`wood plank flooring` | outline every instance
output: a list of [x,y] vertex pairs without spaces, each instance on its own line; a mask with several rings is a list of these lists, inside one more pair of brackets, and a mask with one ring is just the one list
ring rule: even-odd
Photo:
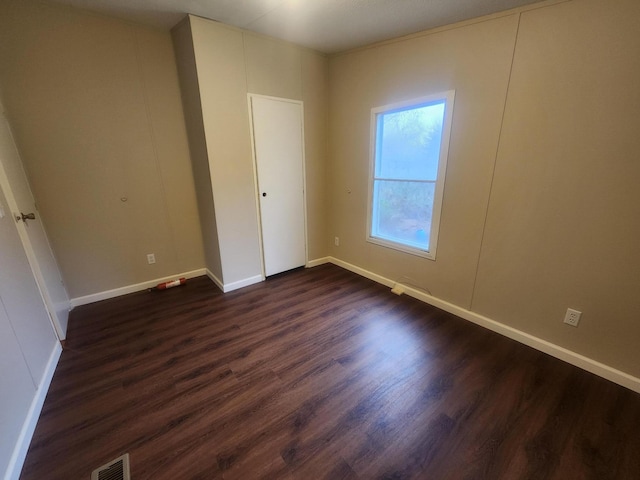
[[143,292],[77,308],[72,312],[67,341],[22,471],[22,480],[88,480],[93,469],[126,452],[130,452],[132,480],[195,479],[599,479],[640,479],[640,395],[408,297],[391,295],[389,289],[330,264],[311,269],[293,271],[236,292],[222,294],[206,277],[190,280],[185,286],[161,292]]

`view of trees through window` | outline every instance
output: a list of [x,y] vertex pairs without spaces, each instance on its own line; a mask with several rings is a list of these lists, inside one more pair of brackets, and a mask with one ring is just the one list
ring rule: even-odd
[[437,179],[443,128],[443,122],[446,104],[444,99],[436,102],[380,113],[376,116],[376,132],[374,161],[373,198],[371,229],[372,236],[414,247],[425,251],[429,251],[435,190]]

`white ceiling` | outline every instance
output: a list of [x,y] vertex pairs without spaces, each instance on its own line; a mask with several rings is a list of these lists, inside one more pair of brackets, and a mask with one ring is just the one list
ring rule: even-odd
[[292,42],[327,53],[334,53],[407,34],[533,3],[541,0],[47,0],[54,3],[61,3],[165,29],[169,29],[189,13]]

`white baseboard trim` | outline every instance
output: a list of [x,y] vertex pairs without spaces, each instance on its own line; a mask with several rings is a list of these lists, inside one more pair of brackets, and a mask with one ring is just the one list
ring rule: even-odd
[[[636,392],[640,393],[640,379],[602,363],[567,349],[474,312],[450,303],[406,285],[402,285],[406,294],[427,303],[488,329],[585,370]],[[389,287],[393,287],[396,282],[352,264],[329,256],[329,262]]]
[[221,280],[207,268],[206,273],[207,277],[212,280],[221,291],[224,292],[224,286]]
[[223,292],[225,293],[258,283],[259,283],[265,280],[264,276],[260,275],[255,276],[251,277],[230,283],[228,283],[223,285]]
[[4,480],[18,480],[22,470],[28,449],[30,444],[50,385],[62,351],[60,343],[56,341],[55,346],[51,354],[44,373],[34,397],[31,403],[28,413],[15,446],[6,471],[4,476]]
[[332,262],[331,261],[330,257],[324,257],[322,258],[315,259],[307,262],[305,268],[310,268],[328,263]]
[[71,299],[70,302],[72,308],[83,305],[124,295],[148,289],[153,287],[160,283],[183,277],[187,278],[192,278],[205,275],[207,275],[206,268],[199,269],[159,278],[136,284],[122,287],[110,290]]
[[362,268],[341,260],[334,257],[329,257],[330,264],[331,263],[362,276],[389,287],[391,288],[396,283],[391,280],[387,278],[369,271]]

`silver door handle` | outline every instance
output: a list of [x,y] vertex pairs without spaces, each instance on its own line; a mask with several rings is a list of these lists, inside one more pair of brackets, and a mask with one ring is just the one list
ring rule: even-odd
[[34,213],[25,214],[21,212],[20,216],[16,216],[16,221],[20,221],[21,220],[26,223],[27,220],[35,220],[35,218],[36,218]]

